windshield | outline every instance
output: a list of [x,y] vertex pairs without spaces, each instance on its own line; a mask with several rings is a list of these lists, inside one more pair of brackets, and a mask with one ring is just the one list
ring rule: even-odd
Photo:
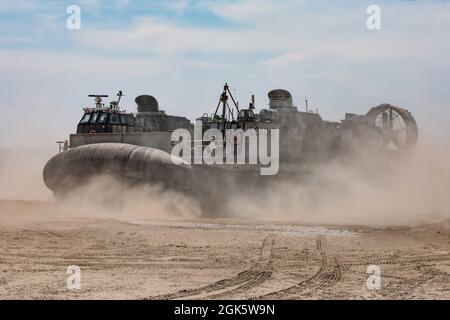
[[85,113],[80,122],[82,124],[88,123],[91,115],[91,113]]
[[98,119],[98,123],[105,123],[107,118],[107,115],[109,114],[105,113],[101,113]]
[[119,118],[118,114],[112,113],[111,112],[110,119],[110,123],[113,124],[117,124],[119,122]]
[[99,115],[99,112],[94,112],[92,115],[91,120],[90,118],[90,122],[91,124],[95,123]]

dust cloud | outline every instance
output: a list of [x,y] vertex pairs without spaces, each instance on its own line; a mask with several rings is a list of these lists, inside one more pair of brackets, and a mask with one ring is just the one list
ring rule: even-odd
[[[230,217],[259,220],[292,221],[297,223],[318,224],[404,225],[431,223],[437,222],[450,218],[450,148],[422,142],[410,157],[405,157],[396,161],[381,161],[358,157],[315,167],[306,177],[287,182],[275,183],[268,188],[233,196],[227,206]],[[107,176],[93,178],[90,182],[79,188],[63,199],[55,199],[42,182],[42,169],[50,154],[43,152],[10,151],[1,153],[0,172],[0,199],[17,200],[15,208],[10,202],[7,207],[8,212],[23,210],[27,205],[20,200],[40,201],[28,203],[28,207],[39,208],[34,215],[81,217],[122,219],[126,220],[141,219],[195,219],[201,217],[200,203],[186,195],[156,186],[127,186]]]
[[293,181],[275,184],[269,188],[255,194],[234,197],[229,204],[230,208],[245,208],[245,217],[259,219],[298,221],[302,223],[381,225],[413,225],[438,222],[450,218],[450,148],[440,148],[428,143],[420,143],[412,155],[389,161],[361,156],[316,167],[301,181]]
[[84,216],[89,215],[96,218],[112,218],[124,220],[142,220],[155,219],[159,220],[176,219],[186,219],[199,217],[202,214],[200,208],[195,200],[185,195],[175,191],[164,189],[160,186],[154,185],[138,185],[134,186],[122,183],[113,177],[105,175],[93,177],[84,185],[73,190],[67,195],[60,199],[60,203],[65,207],[72,208],[76,207],[79,215]]
[[67,195],[62,198],[55,198],[50,190],[44,184],[42,175],[45,164],[55,153],[20,150],[2,149],[0,153],[0,215],[4,214],[0,221],[5,222],[5,218],[16,221],[26,219],[30,222],[62,218],[105,218],[126,220],[141,219],[180,219],[200,217],[200,209],[196,201],[180,193],[169,190],[164,190],[159,186],[131,186],[121,183],[112,177],[103,175],[93,177],[85,184],[73,190]]
[[43,201],[52,199],[52,194],[45,186],[42,179],[42,170],[47,160],[53,155],[51,151],[45,150],[7,149],[0,149],[0,199],[15,200],[33,200]]

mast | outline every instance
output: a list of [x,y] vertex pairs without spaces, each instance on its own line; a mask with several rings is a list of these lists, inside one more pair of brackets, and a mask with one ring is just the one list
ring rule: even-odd
[[223,126],[222,129],[223,139],[225,139],[226,121],[226,109],[228,97],[227,95],[228,87],[227,82],[224,87],[224,90],[222,94],[220,99],[222,103],[222,122]]
[[240,110],[239,109],[238,104],[231,93],[229,89],[229,87],[227,83],[225,83],[224,87],[214,114],[214,118],[216,117],[219,110],[220,105],[222,104],[222,109],[221,122],[223,126],[222,131],[222,132],[225,138],[226,123],[227,121],[226,112],[228,108],[229,114],[231,117],[233,121],[234,119],[234,114],[229,105],[227,101],[230,96],[238,115]]

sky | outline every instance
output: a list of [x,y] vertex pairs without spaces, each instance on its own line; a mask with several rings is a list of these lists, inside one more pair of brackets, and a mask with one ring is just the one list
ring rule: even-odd
[[[87,94],[116,94],[119,89],[125,93],[121,107],[129,111],[137,110],[133,99],[139,94],[151,94],[157,98],[162,109],[169,114],[186,116],[192,120],[204,113],[213,113],[224,83],[228,82],[240,105],[247,105],[252,94],[256,94],[256,105],[259,110],[268,106],[267,91],[281,87],[290,91],[298,108],[303,110],[307,96],[310,107],[317,108],[324,119],[336,121],[344,118],[346,112],[364,114],[372,107],[382,103],[389,103],[409,109],[416,118],[422,136],[450,140],[450,1],[437,0],[419,1],[393,0],[386,1],[344,0],[329,1],[309,0],[175,0],[169,1],[107,0],[51,1],[0,0],[0,83],[1,105],[0,148],[37,148],[50,146],[57,150],[55,141],[65,139],[76,130],[76,125],[82,115],[82,108],[93,105]],[[366,11],[370,4],[381,8],[381,30],[369,30],[365,24],[369,16]],[[76,30],[67,29],[66,22],[69,16],[66,9],[71,5],[78,5],[81,11],[81,28]]]

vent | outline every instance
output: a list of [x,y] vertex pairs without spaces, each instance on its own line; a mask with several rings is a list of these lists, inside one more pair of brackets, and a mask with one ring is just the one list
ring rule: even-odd
[[141,95],[137,97],[136,97],[135,101],[137,105],[137,109],[138,113],[147,112],[158,112],[159,108],[157,100],[152,96],[148,95]]
[[293,105],[292,101],[292,97],[289,91],[281,89],[277,89],[269,92],[268,95],[270,102],[270,108],[277,109],[277,108],[281,108],[292,107]]

